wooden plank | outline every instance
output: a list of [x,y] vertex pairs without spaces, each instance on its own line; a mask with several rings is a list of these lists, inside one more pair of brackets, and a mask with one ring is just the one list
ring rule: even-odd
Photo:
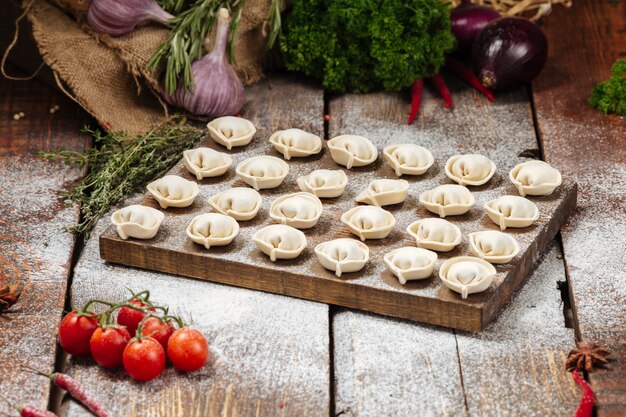
[[[93,297],[115,299],[123,298],[127,287],[135,290],[149,289],[155,299],[193,318],[195,324],[207,337],[215,356],[211,364],[196,373],[184,374],[169,368],[156,380],[147,384],[135,384],[121,371],[112,372],[103,370],[88,362],[72,360],[68,368],[69,372],[97,392],[112,415],[137,416],[227,416],[252,415],[327,416],[329,411],[329,350],[328,309],[325,305],[241,289],[118,266],[103,262],[99,257],[98,239],[91,239],[77,265],[73,282],[72,301],[78,305]],[[314,131],[322,130],[322,91],[286,78],[272,78],[247,89],[247,107],[255,110],[255,121],[263,138],[279,122],[307,126]],[[71,402],[67,407],[67,415],[76,416],[85,414],[83,409]],[[100,222],[94,236],[109,226],[108,218]]]
[[[37,151],[60,147],[82,151],[89,143],[89,138],[79,133],[84,114],[65,98],[37,81],[18,82],[1,79],[0,86],[0,165],[0,286],[25,281],[32,283],[16,306],[0,318],[0,393],[14,404],[31,404],[47,409],[49,399],[50,385],[48,380],[23,371],[19,368],[25,364],[50,373],[54,369],[57,329],[65,303],[66,287],[75,237],[62,231],[62,227],[79,219],[77,207],[64,207],[60,194],[72,182],[80,177],[80,173],[60,163],[45,162],[36,156]],[[0,401],[0,414],[15,414],[4,401]],[[57,113],[50,114],[49,109],[56,104],[61,107]],[[16,121],[12,116],[22,111],[26,117]],[[19,73],[14,67],[10,71]]]
[[597,398],[599,417],[626,415],[626,299],[626,286],[624,282],[626,218],[626,118],[617,116],[604,116],[588,106],[587,100],[595,83],[609,78],[611,65],[619,56],[626,57],[626,4],[622,1],[591,0],[574,2],[572,9],[556,10],[546,21],[545,30],[550,42],[549,55],[546,67],[533,85],[533,96],[536,109],[539,132],[546,160],[558,167],[564,174],[574,176],[581,185],[580,207],[562,230],[564,252],[576,319],[578,337],[599,343],[614,352],[610,370],[595,372],[589,376]]
[[[523,287],[521,294],[546,293],[535,306],[518,303],[522,295],[515,299],[496,321],[479,335],[458,334],[390,319],[376,318],[358,313],[339,312],[332,322],[335,357],[340,358],[335,364],[337,411],[360,417],[372,415],[491,415],[552,415],[571,406],[578,396],[564,369],[554,368],[554,359],[565,355],[573,338],[572,332],[564,327],[555,281],[564,279],[563,270],[542,266],[535,276],[532,288]],[[342,133],[362,134],[380,140],[391,137],[398,142],[405,141],[418,143],[432,150],[440,162],[452,154],[475,152],[490,156],[504,173],[516,163],[521,155],[538,154],[527,95],[522,90],[498,95],[497,105],[491,105],[480,95],[448,77],[455,103],[454,112],[443,111],[440,101],[427,89],[416,127],[406,125],[407,98],[389,94],[351,95],[336,98],[330,102],[330,136]],[[524,319],[537,307],[544,315],[545,326],[538,326]],[[528,351],[528,343],[535,338],[545,340],[550,334],[553,339],[537,352]],[[558,378],[537,381],[535,370],[551,368]],[[476,390],[466,384],[484,380],[481,400],[477,399]],[[527,398],[540,398],[543,392],[560,394],[547,396],[541,401],[528,401]],[[474,352],[484,341],[484,349],[478,362]],[[515,324],[519,327],[506,332],[501,328]],[[520,350],[527,352],[524,357],[514,356]],[[489,407],[482,407],[483,401],[493,401]],[[373,348],[376,360],[368,357]],[[501,371],[514,367],[510,374]],[[542,254],[535,253],[535,261]],[[506,404],[502,396],[506,391]]]

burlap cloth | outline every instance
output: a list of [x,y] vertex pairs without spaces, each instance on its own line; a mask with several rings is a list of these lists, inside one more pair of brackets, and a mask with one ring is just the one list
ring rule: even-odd
[[[44,61],[53,71],[60,87],[88,112],[95,117],[104,128],[111,131],[144,132],[167,118],[169,110],[157,93],[160,87],[161,71],[154,73],[147,70],[146,65],[157,47],[167,39],[168,29],[156,24],[148,24],[120,37],[93,34],[81,20],[80,15],[86,4],[85,0],[57,0],[54,5],[45,0],[25,0],[23,6],[28,9],[27,16],[32,25],[34,37]],[[261,79],[266,48],[266,23],[270,0],[248,0],[243,11],[234,48],[235,68],[245,85]]]

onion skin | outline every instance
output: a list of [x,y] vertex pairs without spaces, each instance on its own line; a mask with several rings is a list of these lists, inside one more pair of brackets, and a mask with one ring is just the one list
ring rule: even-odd
[[174,17],[165,11],[157,4],[155,0],[92,0],[87,13],[87,21],[89,25],[95,32],[107,34],[111,36],[120,36],[133,31],[138,24],[145,21],[156,21],[164,24]]
[[474,72],[485,87],[495,89],[505,89],[531,82],[542,70],[547,59],[548,43],[544,33],[537,25],[525,19],[516,17],[505,17],[492,22],[481,31],[474,44],[472,51],[471,61]]
[[462,55],[468,55],[471,53],[473,44],[480,31],[491,22],[501,17],[500,13],[489,7],[474,5],[461,5],[451,11],[451,30],[457,41],[457,47],[456,52]]

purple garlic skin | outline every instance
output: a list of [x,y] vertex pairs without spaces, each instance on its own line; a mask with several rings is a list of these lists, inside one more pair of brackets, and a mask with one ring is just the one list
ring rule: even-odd
[[171,94],[164,93],[164,98],[171,104],[185,109],[192,114],[205,116],[218,117],[237,114],[244,104],[244,86],[227,59],[226,50],[230,20],[228,10],[223,8],[219,10],[215,46],[211,52],[192,64],[192,71],[194,79],[192,91],[187,90],[181,82],[175,92]]
[[118,36],[123,35],[134,30],[139,23],[146,21],[156,21],[164,24],[174,17],[165,11],[157,4],[155,0],[92,0],[87,15],[87,21],[89,25],[94,31],[112,36]]

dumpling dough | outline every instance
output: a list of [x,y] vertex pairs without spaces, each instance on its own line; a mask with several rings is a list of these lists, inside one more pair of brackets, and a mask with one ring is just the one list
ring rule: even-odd
[[160,211],[150,207],[139,205],[130,205],[114,212],[111,218],[112,224],[116,226],[118,235],[125,240],[131,237],[139,239],[150,239],[155,236],[164,218],[164,214]]
[[254,234],[252,239],[260,250],[264,253],[269,256],[271,261],[275,261],[278,259],[293,259],[300,255],[307,243],[305,235],[301,231],[290,226],[279,224],[265,227],[259,230]]
[[208,201],[211,206],[217,211],[222,214],[227,215],[239,221],[243,221],[250,220],[256,216],[261,206],[262,198],[258,192],[252,189],[243,187],[234,187],[226,190],[212,196]]
[[224,246],[230,244],[239,232],[239,226],[236,220],[229,216],[217,213],[206,213],[195,217],[186,229],[186,233],[193,242],[203,245],[207,250],[212,246]]
[[371,181],[367,188],[364,190],[357,196],[356,201],[362,203],[378,206],[383,206],[401,203],[406,199],[408,191],[409,184],[406,180],[377,179],[372,181]]
[[419,196],[419,200],[425,207],[429,211],[438,215],[442,218],[451,215],[461,215],[466,213],[474,203],[474,197],[465,186],[446,184],[424,192]]
[[343,238],[324,242],[317,245],[314,250],[319,261],[324,268],[335,272],[336,276],[339,277],[344,273],[349,273],[358,271],[362,269],[369,259],[369,248],[363,243],[353,239]]
[[516,240],[511,236],[498,231],[481,231],[479,232],[469,233],[470,249],[473,254],[491,263],[500,264],[507,263],[519,253],[519,246]]
[[187,207],[191,205],[199,193],[199,188],[197,183],[185,179],[176,175],[167,175],[148,184],[147,189],[163,209],[170,207]]
[[562,178],[560,172],[545,162],[537,160],[531,160],[518,165],[510,171],[509,176],[521,196],[532,195],[550,195],[562,182]]
[[505,230],[507,227],[522,228],[532,225],[539,217],[539,211],[536,205],[529,200],[523,197],[507,195],[490,201],[485,204],[485,208],[490,219],[496,224],[500,226],[501,230]]
[[233,147],[238,147],[248,145],[251,141],[257,130],[251,122],[243,118],[231,116],[223,116],[215,119],[207,124],[210,135],[217,143],[224,146],[230,151]]
[[279,186],[287,175],[289,171],[289,167],[287,163],[280,159],[272,156],[263,155],[246,159],[237,166],[236,171],[237,175],[246,183],[251,186],[256,190],[274,188]]
[[483,155],[475,154],[466,154],[464,155],[455,155],[448,159],[445,166],[445,171],[447,176],[454,181],[463,186],[469,185],[474,186],[478,186],[486,183],[494,174],[497,166],[489,159]]
[[378,151],[371,141],[361,136],[355,135],[342,135],[333,138],[327,142],[332,158],[337,164],[345,166],[349,169],[353,167],[357,167],[369,165],[377,159]]
[[305,229],[310,228],[316,225],[322,213],[322,202],[314,195],[307,192],[299,192],[278,197],[272,202],[270,210],[270,217],[282,224],[285,224],[300,229]]
[[282,154],[286,160],[289,160],[293,157],[304,157],[319,153],[322,148],[322,142],[320,137],[318,136],[300,129],[294,128],[290,129],[278,131],[271,135],[270,141],[276,150]]
[[300,190],[311,193],[320,198],[332,198],[339,197],[344,191],[348,180],[344,170],[330,170],[322,169],[320,170],[316,170],[305,176],[302,176],[297,179],[297,183]]
[[382,239],[387,237],[396,224],[396,221],[392,214],[388,211],[376,206],[360,206],[352,208],[341,216],[341,220],[350,230],[354,234],[358,236],[361,240],[372,239]]
[[402,247],[392,251],[384,256],[384,261],[395,276],[398,277],[399,282],[403,285],[409,280],[418,280],[427,278],[431,276],[434,269],[437,258],[437,254],[431,251],[425,249],[412,247]]
[[442,264],[439,270],[439,276],[445,286],[454,291],[461,294],[462,298],[466,299],[469,294],[481,292],[487,289],[492,282],[496,274],[495,268],[488,262],[480,258],[465,256],[450,258]]
[[462,242],[462,234],[460,229],[455,225],[446,220],[437,218],[426,218],[412,223],[406,229],[409,234],[414,238],[418,247],[429,249],[441,252],[449,252]]
[[401,144],[390,146],[384,149],[383,154],[388,163],[395,172],[397,176],[406,175],[422,175],[434,164],[434,158],[431,152],[425,148],[414,144]]
[[194,174],[199,181],[206,177],[216,177],[224,174],[232,164],[232,158],[227,154],[205,147],[201,147],[184,151],[183,156],[184,165],[190,173]]

